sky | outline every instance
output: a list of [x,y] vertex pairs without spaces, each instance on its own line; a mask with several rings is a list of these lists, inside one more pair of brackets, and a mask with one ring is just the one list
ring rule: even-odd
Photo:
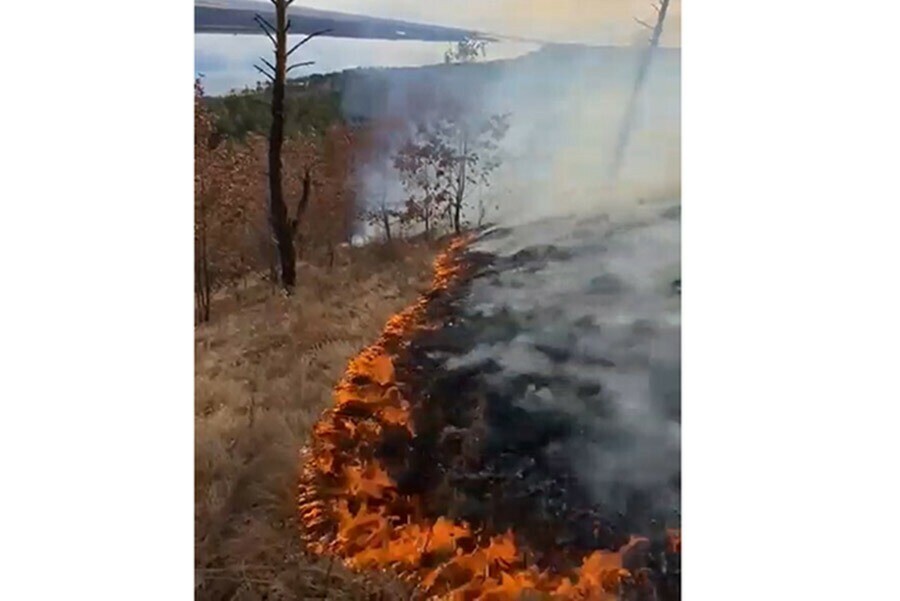
[[[434,0],[297,0],[295,5],[477,30],[502,35],[553,42],[567,42],[606,45],[629,45],[645,43],[649,33],[633,19],[639,18],[652,23],[656,14],[649,0],[456,0],[449,2]],[[294,72],[298,75],[370,66],[412,66],[441,62],[448,43],[320,38],[304,47],[304,60],[315,60],[316,65]],[[195,36],[195,70],[202,75],[207,93],[218,94],[253,85],[262,78],[253,67],[254,63],[271,52],[269,40],[264,36],[200,34]],[[672,0],[662,40],[663,46],[680,46],[681,0]],[[536,49],[538,45],[522,42],[494,43],[489,50],[488,59],[510,58]]]

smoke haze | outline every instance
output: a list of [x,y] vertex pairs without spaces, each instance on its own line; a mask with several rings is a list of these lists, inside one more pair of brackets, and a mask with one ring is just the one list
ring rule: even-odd
[[[615,185],[605,179],[640,58],[640,49],[558,46],[517,59],[486,64],[362,72],[347,84],[344,107],[350,118],[379,117],[402,120],[431,110],[437,99],[448,96],[465,101],[473,117],[511,112],[511,128],[501,147],[504,161],[490,188],[478,191],[496,211],[487,218],[502,227],[473,245],[473,250],[493,255],[498,272],[475,279],[460,320],[504,325],[502,335],[490,328],[474,334],[479,342],[464,355],[447,358],[448,370],[490,362],[501,369],[485,376],[488,386],[519,409],[569,421],[571,435],[541,450],[547,462],[562,460],[588,488],[597,502],[625,513],[677,514],[680,500],[680,50],[658,49],[643,88],[623,166]],[[387,193],[396,204],[403,201],[403,189],[383,167],[361,171],[365,191]],[[523,394],[508,384],[523,378],[533,382]],[[382,151],[389,155],[398,139],[385,137]]]
[[[518,223],[541,217],[575,212],[626,211],[638,202],[680,197],[680,50],[660,49],[656,52],[641,96],[623,167],[614,187],[604,174],[612,160],[618,129],[624,115],[641,53],[638,48],[591,48],[575,46],[548,47],[521,58],[476,65],[455,65],[402,69],[354,71],[349,75],[344,94],[344,111],[350,119],[372,118],[403,122],[426,118],[440,101],[450,99],[464,104],[473,121],[498,113],[511,113],[511,127],[502,145],[503,166],[493,175],[491,188],[474,190],[471,195],[498,209],[487,219],[504,224]],[[364,171],[361,186],[364,199],[379,195],[385,186],[382,166]],[[381,141],[383,157],[392,154],[401,141],[396,134]],[[393,203],[403,202],[403,192],[398,183],[391,186]],[[376,172],[378,182],[367,181]]]

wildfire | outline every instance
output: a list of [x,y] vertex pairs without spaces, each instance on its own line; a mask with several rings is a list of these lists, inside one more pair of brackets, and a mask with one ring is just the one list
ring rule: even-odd
[[[324,413],[314,429],[313,439],[305,453],[298,504],[309,549],[318,554],[333,554],[355,569],[390,569],[415,586],[416,597],[461,600],[494,600],[519,599],[524,593],[540,594],[549,599],[614,600],[622,584],[636,577],[622,566],[630,551],[645,542],[637,537],[619,551],[594,551],[568,574],[553,574],[528,565],[526,555],[517,545],[514,532],[490,533],[473,530],[472,526],[442,517],[432,520],[425,517],[419,497],[401,493],[375,452],[387,437],[415,437],[410,401],[404,397],[393,359],[415,331],[433,326],[427,321],[428,298],[459,283],[461,268],[458,258],[467,241],[460,237],[435,260],[432,290],[409,308],[389,319],[379,340],[352,359],[334,394],[335,405]],[[680,546],[680,534],[670,532],[670,544]]]

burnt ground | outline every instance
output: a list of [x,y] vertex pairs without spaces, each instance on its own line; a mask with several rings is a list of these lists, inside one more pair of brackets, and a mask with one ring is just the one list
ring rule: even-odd
[[[575,568],[583,557],[596,549],[619,549],[635,534],[649,540],[642,554],[629,557],[630,567],[640,573],[645,585],[628,593],[629,599],[680,599],[680,555],[667,548],[667,528],[680,528],[680,468],[660,472],[659,478],[641,478],[617,468],[634,465],[635,447],[655,440],[633,430],[620,416],[629,390],[606,385],[620,368],[622,356],[584,353],[584,338],[603,335],[604,326],[583,315],[567,326],[573,336],[546,334],[546,325],[571,319],[551,303],[528,311],[512,303],[486,313],[473,307],[473,289],[495,286],[511,273],[534,277],[555,262],[568,263],[579,253],[597,253],[598,246],[538,244],[505,255],[471,250],[459,258],[466,265],[461,284],[429,300],[429,321],[437,326],[418,334],[399,355],[396,368],[407,399],[412,399],[416,436],[411,440],[400,433],[386,438],[380,454],[403,492],[424,498],[426,513],[465,521],[494,534],[513,529],[530,562],[555,572]],[[650,384],[654,410],[680,423],[680,386],[660,389]],[[612,294],[623,284],[613,275],[603,273],[584,279],[592,294]],[[524,340],[542,360],[520,362],[511,370],[508,359],[513,345]],[[666,284],[664,294],[680,294],[680,277]],[[633,330],[654,329],[644,318]],[[508,236],[509,231],[494,231],[493,237]],[[610,236],[624,230],[618,226],[609,230]],[[659,461],[654,458],[651,471],[656,472]],[[483,351],[502,348],[504,353]]]

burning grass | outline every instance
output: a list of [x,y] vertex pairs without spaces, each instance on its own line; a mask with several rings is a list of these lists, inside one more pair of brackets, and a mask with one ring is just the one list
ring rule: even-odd
[[[648,580],[636,558],[646,551],[648,540],[636,537],[615,549],[599,549],[583,554],[563,569],[551,569],[534,564],[512,530],[500,532],[443,516],[433,517],[423,494],[407,492],[414,487],[398,481],[409,476],[411,442],[416,436],[416,409],[430,400],[415,397],[416,391],[397,369],[413,337],[440,325],[431,310],[435,299],[455,296],[465,284],[467,265],[462,255],[467,241],[459,238],[435,260],[432,289],[412,306],[390,318],[379,340],[353,358],[334,393],[334,406],[326,411],[315,426],[312,440],[305,452],[298,508],[308,548],[320,556],[338,557],[353,570],[383,571],[389,569],[411,585],[415,598],[478,599],[517,599],[525,597],[563,599],[616,600],[624,590],[640,591]],[[681,546],[673,534],[670,544]]]

